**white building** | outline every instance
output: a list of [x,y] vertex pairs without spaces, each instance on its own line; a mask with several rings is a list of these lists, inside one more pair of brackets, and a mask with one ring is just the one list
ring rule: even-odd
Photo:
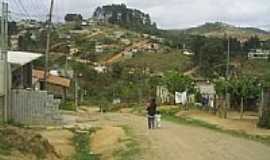
[[248,59],[268,59],[270,55],[270,50],[265,50],[257,49],[253,49],[255,50],[250,50],[250,52],[248,54]]
[[95,48],[96,53],[103,53],[104,52],[104,48],[103,45],[96,45]]

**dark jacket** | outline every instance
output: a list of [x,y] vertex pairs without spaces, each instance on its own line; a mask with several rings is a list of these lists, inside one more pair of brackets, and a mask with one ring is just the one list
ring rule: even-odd
[[156,114],[156,110],[157,106],[155,103],[150,103],[148,107],[147,106],[147,111],[148,115],[153,116]]

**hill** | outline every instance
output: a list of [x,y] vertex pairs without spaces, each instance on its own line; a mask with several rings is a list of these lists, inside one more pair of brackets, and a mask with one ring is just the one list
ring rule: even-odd
[[147,31],[149,32],[153,30],[157,30],[156,24],[151,21],[150,15],[143,12],[137,9],[133,9],[129,8],[124,4],[118,5],[114,4],[112,5],[106,5],[101,7],[97,7],[95,11],[94,10],[93,18],[99,20],[97,21],[108,23],[120,25],[122,27],[123,27],[139,31]]
[[270,32],[270,24],[266,25],[263,25],[257,27],[259,28],[266,31]]
[[209,37],[220,37],[218,38],[224,37],[225,33],[231,36],[239,39],[243,41],[249,38],[249,37],[257,35],[259,38],[263,40],[270,39],[270,32],[268,32],[264,30],[256,28],[248,27],[238,27],[224,23],[220,22],[217,22],[213,23],[206,23],[203,25],[196,27],[183,30],[178,30],[178,32],[186,33],[194,35],[203,35]]

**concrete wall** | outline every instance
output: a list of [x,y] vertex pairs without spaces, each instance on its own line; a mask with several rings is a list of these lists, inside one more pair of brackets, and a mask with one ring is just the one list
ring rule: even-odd
[[4,65],[3,61],[0,60],[0,96],[4,95],[5,91],[4,93],[4,87],[5,89],[4,84]]
[[62,119],[59,108],[60,100],[56,100],[53,96],[48,94],[47,92],[41,91],[37,91],[17,90],[12,90],[11,97],[11,107],[9,110],[9,119],[16,123],[30,125],[57,125],[61,123]]
[[3,115],[4,101],[4,97],[2,96],[0,96],[0,125],[3,121]]

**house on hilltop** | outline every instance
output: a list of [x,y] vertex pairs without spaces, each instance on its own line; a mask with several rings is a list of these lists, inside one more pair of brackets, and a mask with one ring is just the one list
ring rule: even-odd
[[270,55],[270,50],[255,49],[251,50],[250,50],[248,54],[248,59],[268,59]]

